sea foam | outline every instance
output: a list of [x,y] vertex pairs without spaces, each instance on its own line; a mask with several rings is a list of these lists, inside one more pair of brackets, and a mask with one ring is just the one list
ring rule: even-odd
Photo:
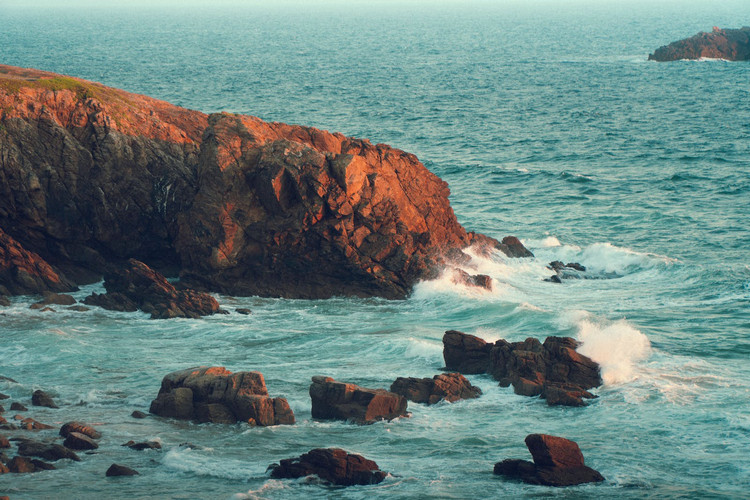
[[637,364],[648,357],[651,352],[651,344],[647,337],[640,331],[625,320],[621,320],[609,323],[601,322],[588,318],[577,321],[578,333],[578,339],[583,343],[577,350],[582,354],[588,356],[599,364],[601,368],[602,379],[606,385],[620,384],[634,380],[637,376]]

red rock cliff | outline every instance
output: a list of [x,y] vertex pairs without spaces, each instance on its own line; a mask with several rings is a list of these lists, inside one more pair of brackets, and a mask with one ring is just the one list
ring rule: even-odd
[[90,280],[112,263],[132,257],[162,268],[179,269],[187,284],[234,294],[317,298],[341,295],[404,297],[417,280],[433,275],[446,259],[461,259],[461,250],[472,243],[503,248],[493,239],[464,231],[448,203],[448,185],[426,169],[414,155],[386,146],[306,127],[264,122],[258,118],[222,113],[209,115],[79,79],[0,65],[0,227],[28,251],[34,253],[74,281]]

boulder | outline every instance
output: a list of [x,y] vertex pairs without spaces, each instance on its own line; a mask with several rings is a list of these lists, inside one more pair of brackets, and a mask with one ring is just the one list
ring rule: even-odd
[[534,257],[533,253],[524,246],[516,236],[506,236],[502,241],[498,247],[508,256],[514,258],[529,258]]
[[407,378],[399,377],[390,387],[391,392],[402,395],[409,400],[417,403],[434,404],[443,400],[453,402],[463,399],[478,398],[481,394],[481,390],[473,385],[462,375],[458,373],[436,375],[432,378]]
[[685,59],[715,58],[736,61],[743,61],[750,60],[750,27],[743,27],[739,29],[721,29],[715,26],[711,32],[701,32],[689,38],[677,41],[661,47],[649,55],[648,59],[660,62],[674,61]]
[[494,469],[495,474],[514,479],[518,479],[528,483],[550,486],[571,486],[586,483],[604,481],[604,477],[597,471],[584,465],[584,459],[579,447],[574,441],[559,437],[541,434],[531,434],[526,437],[525,442],[532,455],[534,462],[515,459],[507,459],[496,464]]
[[135,450],[140,451],[147,449],[153,449],[158,450],[162,449],[161,443],[154,441],[136,442],[131,440],[125,443],[120,446],[128,447]]
[[107,292],[105,296],[94,294],[86,299],[84,303],[115,310],[132,310],[134,306],[151,315],[151,319],[163,319],[179,317],[196,318],[217,313],[219,309],[219,305],[215,298],[208,294],[187,289],[179,290],[173,285],[160,273],[152,269],[142,262],[134,259],[129,259],[126,265],[105,275],[104,285]]
[[131,413],[131,417],[134,418],[139,419],[143,419],[147,418],[148,415],[145,413],[141,411],[136,410]]
[[10,408],[11,411],[28,411],[28,408],[26,407],[22,404],[18,402],[12,402]]
[[488,372],[490,364],[490,352],[493,345],[480,338],[457,331],[453,330],[445,331],[443,339],[444,349],[443,354],[447,370],[454,370],[466,374],[479,374]]
[[356,454],[351,454],[339,448],[329,448],[327,449],[314,449],[296,458],[281,460],[279,464],[272,464],[269,468],[272,478],[281,479],[287,478],[294,479],[313,475],[317,476],[325,482],[340,486],[365,485],[377,484],[383,481],[388,474],[378,469],[378,465],[373,461]]
[[51,396],[50,396],[45,392],[41,390],[35,390],[32,395],[32,405],[37,406],[47,407],[56,409],[59,408],[54,402]]
[[80,461],[80,459],[75,453],[64,446],[53,443],[46,443],[24,439],[19,441],[18,450],[18,454],[22,456],[33,456],[52,461],[63,459],[70,459],[74,461]]
[[263,376],[260,372],[241,372],[233,373],[222,367],[207,367],[203,366],[171,373],[165,376],[156,399],[152,401],[150,412],[161,416],[184,419],[194,419],[201,422],[227,423],[241,421],[264,426],[287,424],[293,424],[295,420],[293,413],[285,399],[269,397]]
[[112,464],[105,473],[106,477],[129,476],[137,475],[140,473],[135,470],[129,467],[117,464]]
[[44,424],[35,420],[31,418],[21,418],[20,421],[21,428],[28,430],[42,430],[53,429],[54,427],[50,425]]
[[362,424],[372,423],[381,420],[390,420],[407,415],[407,399],[403,396],[381,389],[371,389],[363,388],[354,384],[339,382],[330,377],[314,376],[309,391],[312,402],[312,417],[318,419],[327,419],[350,420]]
[[24,457],[18,456],[14,456],[7,464],[7,468],[9,472],[16,473],[29,473],[34,472],[37,470],[31,459]]
[[579,345],[576,340],[568,337],[548,337],[543,344],[536,339],[529,338],[522,342],[510,343],[501,339],[492,344],[473,336],[456,331],[448,331],[444,336],[444,356],[447,368],[464,373],[489,373],[504,387],[512,385],[516,394],[528,396],[541,396],[551,405],[585,406],[583,399],[596,398],[587,390],[601,385],[602,381],[598,364],[575,350]]
[[98,445],[92,438],[87,435],[72,431],[67,434],[66,440],[65,438],[63,445],[68,448],[74,450],[90,450],[97,449]]

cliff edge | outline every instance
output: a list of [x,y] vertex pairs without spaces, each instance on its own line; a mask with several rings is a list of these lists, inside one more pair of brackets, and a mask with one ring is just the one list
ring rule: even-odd
[[[323,298],[337,295],[405,297],[417,280],[434,277],[442,265],[467,259],[462,250],[471,245],[514,253],[494,239],[466,231],[457,221],[448,201],[448,185],[428,170],[413,155],[388,146],[307,127],[266,122],[254,117],[224,113],[206,114],[84,80],[40,71],[0,65],[0,227],[13,248],[33,257],[35,266],[53,278],[57,291],[99,279],[107,269],[130,258],[179,275],[187,286],[233,294],[307,298]],[[11,293],[38,293],[34,287],[22,288],[15,274]]]

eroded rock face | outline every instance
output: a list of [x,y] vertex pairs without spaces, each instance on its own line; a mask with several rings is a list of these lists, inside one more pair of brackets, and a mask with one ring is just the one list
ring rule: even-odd
[[179,290],[161,274],[139,261],[130,258],[126,266],[106,275],[104,284],[107,294],[94,294],[85,299],[84,303],[118,311],[131,311],[137,308],[151,314],[152,319],[163,319],[179,317],[195,318],[213,314],[219,311],[219,304],[211,295],[193,290]]
[[448,202],[449,186],[425,168],[414,155],[386,146],[306,127],[264,122],[254,117],[222,113],[207,115],[91,82],[33,70],[0,66],[0,167],[0,226],[28,255],[10,267],[0,267],[0,280],[9,294],[68,290],[72,284],[63,278],[62,273],[79,283],[93,282],[113,264],[134,258],[155,268],[177,269],[188,286],[241,295],[323,298],[337,295],[405,297],[417,280],[434,277],[443,265],[462,260],[462,250],[472,244],[485,253],[495,248],[515,256],[530,256],[516,239],[500,242],[461,228]]
[[531,396],[540,396],[546,399],[549,405],[584,406],[583,398],[595,398],[587,389],[600,386],[602,381],[598,364],[589,358],[576,352],[577,341],[568,337],[548,337],[543,344],[536,339],[530,338],[522,342],[510,343],[502,339],[493,344],[486,342],[482,339],[456,331],[447,331],[444,336],[444,356],[447,368],[465,373],[489,373],[505,387],[512,385],[516,394]]
[[339,382],[330,377],[314,376],[310,388],[310,394],[312,402],[312,418],[327,419],[350,420],[362,424],[371,423],[380,420],[391,420],[402,416],[406,416],[407,400],[404,396],[381,389],[371,389],[363,388],[354,384]]
[[711,32],[701,32],[689,38],[677,41],[661,47],[649,56],[649,60],[662,62],[686,59],[715,58],[737,61],[750,60],[750,27],[744,27],[740,29],[721,29],[715,26]]
[[599,482],[604,481],[604,477],[597,471],[585,466],[583,456],[577,443],[564,438],[541,434],[529,434],[525,440],[526,444],[533,457],[534,463],[516,459],[507,459],[496,464],[493,473],[529,483],[550,486],[571,486],[591,482]]
[[480,389],[474,386],[462,375],[458,373],[436,375],[432,378],[410,378],[399,377],[390,387],[391,392],[399,394],[416,403],[435,404],[443,400],[453,402],[463,399],[470,399],[479,397],[482,393]]
[[364,485],[376,484],[382,482],[388,474],[378,469],[378,465],[373,461],[365,458],[360,455],[348,453],[342,449],[334,448],[327,449],[314,449],[296,458],[283,460],[278,464],[272,464],[269,468],[272,478],[280,479],[287,478],[292,479],[314,475],[326,482],[341,486]]
[[285,399],[269,397],[262,374],[258,372],[241,372],[233,373],[222,367],[207,367],[203,366],[170,373],[164,377],[158,396],[151,404],[150,412],[165,417],[184,419],[194,419],[200,422],[231,423],[242,421],[255,425],[268,426],[272,425],[291,424],[295,422],[294,414]]

